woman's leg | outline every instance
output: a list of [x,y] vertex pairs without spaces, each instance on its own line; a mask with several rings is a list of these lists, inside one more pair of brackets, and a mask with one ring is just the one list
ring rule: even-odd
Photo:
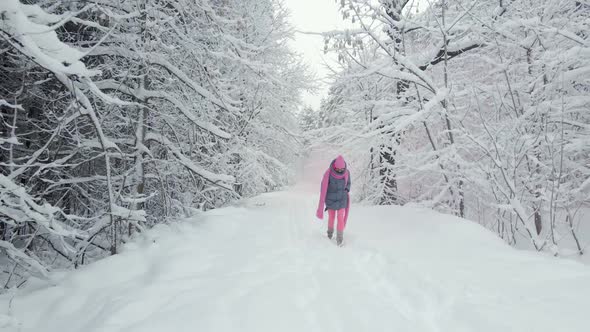
[[345,213],[345,209],[339,209],[337,212],[337,217],[338,221],[337,228],[337,241],[338,245],[341,245],[343,241],[343,234],[345,226],[345,219],[344,221]]
[[330,239],[331,239],[334,231],[334,225],[336,213],[336,211],[331,209],[328,209],[328,227],[327,234]]
[[337,213],[337,228],[338,232],[343,232],[346,226],[344,218],[345,216],[345,209],[340,209],[336,211]]

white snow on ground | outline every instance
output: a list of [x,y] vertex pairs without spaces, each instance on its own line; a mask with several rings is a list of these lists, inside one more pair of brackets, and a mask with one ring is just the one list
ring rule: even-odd
[[120,254],[60,276],[54,285],[33,284],[15,294],[0,296],[0,326],[6,331],[72,332],[229,331],[351,331],[458,332],[555,331],[580,332],[589,330],[590,284],[590,268],[579,263],[510,248],[490,232],[473,223],[426,210],[403,207],[362,207],[353,205],[345,238],[346,247],[340,248],[323,236],[325,223],[313,220],[321,171],[314,167],[303,177],[311,180],[286,191],[266,194],[243,202],[237,206],[211,211],[188,221],[157,227],[141,236]]

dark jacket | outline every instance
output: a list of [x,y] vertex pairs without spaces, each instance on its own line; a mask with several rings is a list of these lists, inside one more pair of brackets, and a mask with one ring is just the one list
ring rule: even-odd
[[[330,174],[329,179],[326,195],[325,201],[326,209],[337,210],[347,208],[348,204],[348,193],[350,190],[350,176],[343,177],[339,179]],[[348,182],[346,184],[346,178],[348,178]],[[348,172],[348,170],[345,171]]]

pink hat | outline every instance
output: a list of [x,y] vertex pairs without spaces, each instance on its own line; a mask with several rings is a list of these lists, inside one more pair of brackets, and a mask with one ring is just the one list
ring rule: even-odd
[[339,156],[335,159],[334,164],[333,163],[335,169],[342,169],[346,168],[346,164],[343,157],[341,155],[337,155]]

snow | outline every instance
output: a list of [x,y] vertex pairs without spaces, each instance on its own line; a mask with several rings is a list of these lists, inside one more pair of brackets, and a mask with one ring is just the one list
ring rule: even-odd
[[23,110],[22,106],[20,105],[14,105],[10,103],[3,99],[0,99],[0,106],[4,106],[15,109],[22,110]]
[[101,331],[315,331],[519,331],[587,331],[587,309],[590,302],[590,267],[571,261],[511,248],[493,234],[475,223],[415,207],[353,205],[345,238],[346,247],[340,248],[324,237],[325,223],[313,220],[317,199],[318,183],[327,155],[321,155],[299,175],[305,181],[285,191],[264,194],[222,209],[212,210],[181,222],[158,226],[138,236],[118,254],[72,272],[52,274],[51,285],[41,281],[31,282],[23,289],[0,296],[0,324],[4,331],[84,332]]
[[22,145],[18,140],[18,138],[14,136],[4,139],[3,137],[1,140],[3,142],[2,144]]
[[111,212],[113,216],[117,216],[122,218],[126,220],[138,221],[142,222],[146,222],[146,217],[145,219],[146,214],[144,210],[131,210],[124,207],[119,206],[115,204],[111,204]]
[[22,11],[26,16],[28,18],[33,22],[37,24],[48,25],[56,23],[62,20],[62,16],[48,13],[44,10],[38,5],[29,5],[20,3],[19,6]]

